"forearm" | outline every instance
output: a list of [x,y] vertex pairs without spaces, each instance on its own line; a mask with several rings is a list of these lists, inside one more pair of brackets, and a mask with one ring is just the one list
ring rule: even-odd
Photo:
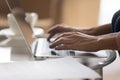
[[118,43],[120,45],[118,42],[117,44],[117,38],[118,34],[120,34],[120,33],[109,33],[111,34],[109,34],[98,36],[98,46],[100,50],[108,49],[115,50],[120,50],[119,46],[118,48]]
[[107,25],[103,25],[96,27],[88,29],[81,29],[83,30],[79,29],[78,30],[78,31],[89,35],[97,35],[95,36],[100,35],[107,34],[112,32],[111,25],[112,24],[105,24]]

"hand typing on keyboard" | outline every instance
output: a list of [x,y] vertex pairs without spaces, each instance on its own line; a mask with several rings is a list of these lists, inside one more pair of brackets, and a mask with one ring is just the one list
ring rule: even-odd
[[[75,56],[75,52],[72,50],[59,50],[51,49],[51,55],[62,56]],[[47,39],[47,41],[49,44],[50,46],[50,42],[51,44],[53,40],[54,42],[55,38],[52,38],[52,39],[48,41]]]

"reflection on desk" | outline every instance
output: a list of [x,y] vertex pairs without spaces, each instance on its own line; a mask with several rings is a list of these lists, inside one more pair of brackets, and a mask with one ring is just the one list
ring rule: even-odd
[[[0,30],[0,35],[3,35],[8,37],[9,38],[14,38],[18,37],[18,38],[22,36],[18,35],[17,35],[9,28],[5,29]],[[33,31],[33,36],[42,35],[44,34],[44,30],[41,28],[34,28]],[[18,31],[19,31],[19,30],[18,29]]]

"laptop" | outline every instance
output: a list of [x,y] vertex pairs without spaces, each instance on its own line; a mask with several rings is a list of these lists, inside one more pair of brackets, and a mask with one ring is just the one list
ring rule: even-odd
[[[68,56],[76,57],[77,58],[82,56],[77,56],[79,55],[76,55],[81,53],[80,51],[68,50],[60,50],[50,49],[49,46],[50,42],[46,40],[48,39],[46,38],[40,38],[38,39],[32,36],[33,35],[33,31],[29,24],[25,21],[25,13],[22,8],[21,8],[19,3],[18,0],[6,0],[6,2],[10,10],[14,17],[14,19],[20,32],[23,37],[24,41],[25,39],[26,46],[29,52],[29,54],[30,56],[35,58],[36,59],[40,59],[53,58],[57,58],[61,57]],[[89,52],[84,52],[87,53]],[[89,55],[90,57],[90,52]],[[94,56],[96,55],[91,55]],[[84,53],[83,51],[82,53]]]

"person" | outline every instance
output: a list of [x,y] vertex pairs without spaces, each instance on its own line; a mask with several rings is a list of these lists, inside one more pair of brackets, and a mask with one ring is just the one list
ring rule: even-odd
[[74,50],[86,51],[95,52],[101,50],[109,49],[112,50],[120,50],[120,31],[119,33],[120,29],[120,10],[118,10],[113,16],[111,23],[110,23],[103,25],[99,26],[88,29],[82,29],[72,28],[66,25],[59,24],[54,26],[48,31],[49,35],[48,40],[49,40],[55,35],[59,33],[60,35],[50,44],[50,48],[55,48],[57,50],[69,50],[67,49]]

